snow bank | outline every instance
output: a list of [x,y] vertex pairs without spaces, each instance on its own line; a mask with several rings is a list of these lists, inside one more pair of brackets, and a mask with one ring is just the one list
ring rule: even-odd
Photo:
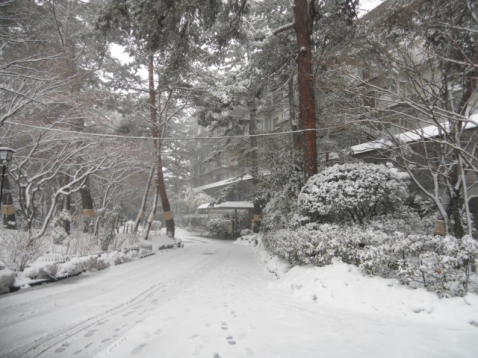
[[14,285],[15,279],[14,272],[8,269],[1,269],[0,272],[0,294],[6,293],[10,292],[10,287]]
[[257,233],[259,234],[252,233],[252,230],[244,230],[240,232],[242,236],[237,239],[233,244],[253,246],[257,248],[257,253],[260,259],[265,265],[268,271],[275,274],[278,278],[283,276],[290,268],[290,264],[285,260],[278,257],[270,254],[265,248],[262,241],[263,235],[262,233]]
[[234,240],[234,244],[246,245],[251,246],[256,246],[258,245],[258,241],[256,235],[252,234],[250,234],[243,236],[239,237],[235,242]]
[[22,276],[24,277],[28,277],[31,279],[50,279],[56,277],[57,269],[58,266],[57,263],[53,262],[36,261],[23,271]]
[[478,324],[478,295],[468,294],[464,297],[445,298],[441,299],[435,294],[428,292],[423,289],[412,289],[406,286],[400,286],[397,280],[366,276],[360,272],[357,267],[343,263],[338,259],[334,259],[333,264],[324,267],[300,266],[294,267],[284,274],[281,279],[272,284],[273,287],[289,290],[297,297],[304,300],[311,300],[323,306],[339,307],[345,310],[380,313],[398,317],[398,316],[427,317],[431,319],[456,320],[471,324]]
[[61,263],[41,261],[37,261],[35,262],[23,271],[22,276],[33,280],[38,279],[43,279],[62,278],[75,275],[85,271],[90,271],[101,270],[109,267],[110,266],[118,265],[132,260],[132,255],[125,254],[117,251],[103,254],[101,256],[95,255],[91,255],[80,257],[76,257],[72,258],[68,261]]

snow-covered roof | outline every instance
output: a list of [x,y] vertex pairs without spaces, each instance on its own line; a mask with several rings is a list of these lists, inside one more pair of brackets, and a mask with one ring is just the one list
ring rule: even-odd
[[[397,139],[397,141],[404,143],[409,143],[421,140],[421,139],[432,138],[438,136],[443,133],[443,129],[448,130],[450,129],[450,122],[445,122],[440,129],[437,125],[434,125],[394,135],[393,137]],[[376,150],[389,148],[392,144],[389,140],[385,139],[369,142],[368,142],[350,147],[354,155],[368,152]],[[464,125],[464,129],[472,129],[478,127],[478,113],[470,117],[468,121]]]
[[243,181],[251,180],[252,176],[248,174],[247,174],[240,177],[238,177],[230,178],[216,182],[197,187],[194,189],[200,190],[204,190],[219,187],[224,186],[238,182]]
[[253,203],[248,201],[228,201],[209,207],[210,203],[202,204],[198,207],[198,210],[205,209],[213,210],[240,209],[253,209],[254,207]]

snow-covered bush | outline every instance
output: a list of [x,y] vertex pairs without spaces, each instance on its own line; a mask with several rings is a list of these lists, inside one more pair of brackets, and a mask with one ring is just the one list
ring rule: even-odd
[[46,279],[55,278],[57,273],[58,264],[54,262],[50,262],[36,261],[28,267],[23,271],[22,276],[31,278],[32,279]]
[[386,166],[364,163],[350,163],[348,164],[337,164],[311,177],[302,189],[298,197],[298,208],[299,214],[295,219],[296,225],[302,225],[313,222],[326,223],[336,223],[351,222],[359,224],[364,224],[377,217],[389,214],[400,213],[403,209],[404,204],[407,197],[407,184],[401,180],[398,174]]
[[54,244],[62,244],[63,241],[68,237],[68,233],[65,230],[65,223],[69,221],[71,222],[71,217],[70,213],[64,210],[62,211],[61,211],[59,215],[52,220],[51,225],[53,228],[51,235],[51,236],[53,240]]
[[265,231],[283,229],[289,227],[290,222],[297,210],[297,198],[304,183],[301,158],[292,153],[281,153],[276,157],[272,155],[270,167],[266,174],[262,175],[259,181],[259,187],[255,195],[254,202],[259,204],[262,208],[261,230]]
[[109,253],[108,252],[107,256],[110,262],[110,264],[115,265],[117,265],[131,261],[131,257],[121,252],[115,251],[113,251]]
[[249,229],[244,229],[240,231],[240,235],[243,236],[252,235],[253,233],[253,231]]
[[57,272],[56,277],[58,278],[76,275],[84,271],[95,270],[97,269],[97,263],[98,255],[90,255],[83,257],[75,257],[66,262],[59,264],[57,268]]
[[219,236],[224,234],[225,231],[224,226],[224,217],[221,215],[215,215],[209,219],[206,225],[206,227],[211,234]]
[[49,279],[53,278],[57,279],[75,275],[85,271],[92,271],[101,270],[109,267],[110,266],[117,265],[128,262],[132,260],[132,255],[128,255],[117,251],[114,251],[109,253],[105,253],[100,256],[96,255],[89,255],[81,257],[74,257],[65,262],[36,261],[23,271],[22,276],[32,279]]
[[42,253],[45,246],[45,242],[44,238],[33,240],[28,232],[19,230],[2,230],[0,233],[0,260],[6,264],[8,268],[14,271],[23,271],[27,264],[34,262]]
[[429,290],[441,293],[449,292],[454,295],[463,295],[467,292],[478,292],[478,285],[477,276],[471,271],[476,264],[478,257],[478,242],[466,236],[460,240],[451,236],[443,237],[423,234],[419,235],[405,234],[397,231],[392,233],[379,230],[371,225],[367,227],[354,225],[344,227],[334,224],[309,224],[294,230],[287,229],[265,233],[263,241],[265,247],[272,253],[294,265],[310,265],[323,266],[331,264],[333,258],[340,258],[343,262],[358,266],[363,272],[388,278],[392,277],[397,278],[403,283],[415,287],[424,287]]
[[282,229],[288,227],[296,211],[297,205],[297,199],[300,189],[296,182],[290,182],[285,185],[280,192],[275,192],[270,194],[270,198],[263,210],[263,218],[261,223],[263,231]]
[[0,294],[6,293],[10,292],[10,287],[12,287],[15,281],[15,279],[14,272],[1,265],[1,262],[0,265]]
[[72,230],[71,234],[63,242],[63,247],[52,245],[49,250],[52,254],[56,252],[61,256],[85,256],[101,250],[98,244],[98,238],[92,235],[79,230]]

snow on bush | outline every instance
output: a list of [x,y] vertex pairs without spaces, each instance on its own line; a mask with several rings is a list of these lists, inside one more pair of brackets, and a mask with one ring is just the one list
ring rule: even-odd
[[295,218],[298,225],[302,225],[312,222],[321,222],[338,223],[350,221],[355,223],[364,224],[377,217],[393,213],[399,213],[402,209],[407,196],[407,184],[400,179],[396,171],[391,170],[385,166],[365,163],[350,163],[348,164],[337,164],[311,177],[302,189],[298,197],[298,206],[299,216]]
[[58,265],[56,278],[59,278],[73,276],[80,273],[84,271],[95,270],[97,269],[97,263],[98,255],[90,255],[83,257],[76,257],[72,258],[68,261],[65,262]]
[[32,279],[41,279],[62,278],[76,275],[85,271],[92,271],[101,270],[109,267],[131,261],[131,256],[120,252],[113,251],[113,252],[102,254],[101,256],[95,255],[91,255],[80,257],[74,257],[65,262],[61,263],[42,261],[37,261],[23,271],[22,276]]
[[287,229],[266,233],[263,240],[265,247],[272,253],[294,265],[304,265],[311,264],[317,266],[331,265],[333,258],[340,258],[343,262],[358,266],[362,272],[389,278],[398,278],[401,283],[415,287],[422,287],[440,294],[445,293],[462,296],[469,292],[478,292],[477,276],[471,270],[476,264],[478,256],[478,242],[466,236],[460,240],[451,236],[444,237],[429,235],[406,235],[400,232],[388,233],[373,228],[354,225],[344,227],[334,224],[313,225],[309,224],[296,230]]
[[32,240],[31,236],[27,232],[19,230],[0,230],[0,258],[6,265],[10,269],[14,271],[22,271],[29,264],[35,261],[42,253],[45,246],[43,237],[42,239]]
[[8,269],[1,267],[0,268],[0,294],[6,293],[10,292],[10,287],[14,285],[15,279],[14,272]]
[[108,258],[111,265],[117,265],[131,261],[131,259],[128,255],[121,252],[120,252],[115,251],[111,252],[106,255]]
[[207,223],[206,226],[208,230],[211,234],[219,236],[223,235],[225,231],[224,226],[224,216],[222,215],[217,215],[210,218]]
[[[252,233],[252,231],[246,229],[241,231],[241,236],[233,243],[236,244],[241,244],[251,246],[257,246],[258,243],[257,234]],[[244,232],[247,234],[243,235],[242,233]]]
[[37,261],[33,263],[23,271],[22,276],[27,277],[31,279],[48,279],[55,278],[56,276],[58,266],[56,262],[51,262]]

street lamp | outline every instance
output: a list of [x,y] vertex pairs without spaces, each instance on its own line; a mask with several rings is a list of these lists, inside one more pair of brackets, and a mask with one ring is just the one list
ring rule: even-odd
[[2,173],[2,178],[0,188],[0,206],[2,202],[2,197],[4,180],[6,167],[7,163],[12,159],[13,153],[15,153],[16,152],[12,149],[7,147],[0,147],[0,159],[2,162],[2,168],[3,166]]

